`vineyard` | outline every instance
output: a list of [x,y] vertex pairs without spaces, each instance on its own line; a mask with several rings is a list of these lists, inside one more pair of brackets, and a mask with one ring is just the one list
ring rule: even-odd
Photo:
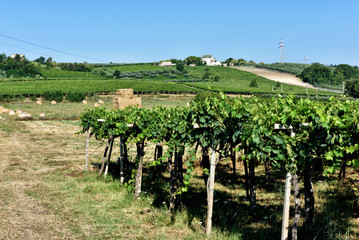
[[[194,170],[201,166],[203,186],[207,194],[207,209],[204,226],[208,237],[211,232],[212,220],[216,226],[220,225],[225,229],[230,229],[243,213],[250,222],[263,221],[263,206],[258,205],[257,187],[259,180],[256,174],[258,168],[265,168],[264,182],[267,189],[273,189],[277,180],[285,180],[287,174],[291,174],[295,202],[292,205],[290,233],[292,239],[327,239],[338,222],[347,221],[341,214],[323,223],[317,221],[315,202],[318,196],[314,195],[313,183],[320,181],[328,181],[337,178],[337,187],[346,189],[346,201],[350,201],[348,210],[354,219],[359,210],[358,179],[347,178],[348,172],[352,172],[357,176],[359,164],[359,102],[333,98],[327,103],[292,97],[277,97],[265,102],[254,97],[249,99],[233,98],[218,94],[200,94],[186,107],[167,108],[163,107],[156,107],[149,109],[127,108],[123,110],[108,110],[100,108],[85,111],[82,115],[80,122],[82,129],[79,133],[87,133],[87,147],[91,137],[107,143],[99,169],[99,175],[111,173],[133,194],[133,201],[139,200],[144,191],[156,194],[160,192],[168,194],[162,198],[172,216],[183,209],[193,193],[192,187]],[[243,163],[245,175],[244,187],[246,194],[245,199],[237,199],[236,204],[249,203],[248,211],[232,210],[230,220],[217,216],[213,199],[216,194],[215,178],[219,177],[215,167],[230,158],[232,168],[221,179],[232,179],[233,188],[239,187],[236,164]],[[348,222],[345,228],[347,239],[355,239],[359,233],[357,228]],[[115,164],[111,164],[112,150],[115,145],[120,146],[120,153]],[[144,158],[150,145],[155,147],[154,156]],[[161,189],[160,182],[167,178],[169,189]],[[133,143],[137,151],[131,152],[127,147]],[[272,239],[278,239],[281,235],[272,235]],[[90,164],[86,158],[85,169]],[[271,218],[265,220],[269,222],[276,220]],[[144,179],[148,180],[144,186]],[[193,199],[192,204],[198,202]]]
[[[23,96],[36,95],[40,96],[43,92],[60,91],[64,93],[70,92],[91,95],[95,92],[113,92],[121,88],[133,88],[135,93],[147,92],[152,93],[195,93],[205,90],[238,94],[292,94],[318,96],[323,96],[338,95],[338,94],[281,83],[278,87],[275,82],[258,76],[254,74],[229,68],[221,67],[211,67],[199,66],[193,67],[185,66],[185,73],[180,72],[173,68],[162,68],[157,66],[146,64],[139,64],[137,65],[131,65],[107,67],[102,68],[98,67],[94,68],[92,72],[83,72],[62,70],[57,68],[44,68],[40,70],[42,75],[35,78],[5,78],[0,80],[0,97]],[[255,87],[250,87],[251,81],[256,81],[258,85]],[[114,71],[120,71],[118,78],[114,78]]]

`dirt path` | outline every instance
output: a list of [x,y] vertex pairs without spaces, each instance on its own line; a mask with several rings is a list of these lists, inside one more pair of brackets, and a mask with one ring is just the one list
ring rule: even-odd
[[299,78],[292,74],[275,71],[267,69],[242,66],[244,67],[231,67],[233,68],[253,73],[257,75],[271,80],[276,81],[283,83],[300,86],[314,88],[314,86],[304,82]]
[[342,90],[326,89],[327,88],[316,87],[310,84],[304,82],[293,74],[276,71],[262,68],[259,68],[244,66],[240,67],[230,67],[236,69],[253,73],[257,75],[274,81],[298,86],[311,88],[329,92],[342,93]]
[[65,225],[58,217],[35,199],[31,197],[31,188],[40,183],[42,175],[54,170],[59,166],[55,164],[51,166],[48,161],[58,161],[58,154],[62,154],[57,146],[62,144],[64,146],[63,138],[51,138],[55,141],[48,141],[50,136],[56,134],[64,134],[73,135],[75,130],[74,126],[65,128],[59,124],[42,122],[16,122],[0,119],[0,153],[1,153],[0,166],[0,239],[72,239],[71,231]]

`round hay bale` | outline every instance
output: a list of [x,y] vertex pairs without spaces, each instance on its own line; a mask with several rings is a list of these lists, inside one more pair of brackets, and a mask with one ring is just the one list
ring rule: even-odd
[[18,115],[22,113],[24,113],[20,110],[16,110],[16,114]]
[[30,113],[24,112],[18,115],[18,117],[22,119],[27,118],[32,118],[32,114]]
[[39,106],[40,104],[41,106],[42,102],[41,100],[37,100],[36,102]]
[[45,117],[45,113],[41,113],[40,112],[39,117]]
[[88,102],[85,100],[82,101],[83,104],[87,104]]
[[4,108],[3,111],[3,113],[7,113],[5,114],[9,113],[10,110],[6,108]]
[[99,107],[100,105],[97,103],[94,104],[95,107]]
[[52,100],[54,101],[51,101],[52,106],[53,105],[56,105],[56,101]]
[[100,99],[98,102],[100,104],[104,104],[104,101]]
[[0,111],[4,110],[4,107],[2,106],[0,106]]
[[11,116],[17,115],[16,114],[14,110],[10,110],[9,113],[10,117]]

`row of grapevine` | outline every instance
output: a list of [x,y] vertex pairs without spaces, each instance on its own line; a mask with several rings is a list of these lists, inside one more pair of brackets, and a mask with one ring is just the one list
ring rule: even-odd
[[[160,176],[165,165],[170,173],[170,194],[169,209],[173,212],[182,194],[188,190],[194,165],[197,160],[197,151],[201,149],[202,157],[198,159],[204,170],[203,178],[206,188],[210,190],[207,173],[210,168],[210,149],[214,149],[219,157],[218,161],[224,157],[231,157],[233,165],[233,176],[236,176],[236,152],[244,151],[242,158],[245,170],[246,182],[246,191],[253,217],[255,220],[257,209],[256,199],[255,168],[258,164],[263,164],[266,171],[266,179],[270,180],[272,168],[292,173],[296,200],[296,215],[292,230],[292,238],[297,239],[296,235],[300,217],[299,179],[304,181],[305,206],[304,210],[305,216],[304,226],[309,233],[313,223],[315,198],[312,187],[313,174],[332,174],[339,170],[340,179],[344,179],[347,166],[359,167],[359,101],[332,98],[326,103],[305,99],[298,99],[292,96],[274,98],[266,102],[254,97],[249,99],[237,98],[230,98],[224,95],[199,96],[187,107],[142,109],[130,108],[109,111],[101,108],[86,111],[81,116],[82,133],[88,132],[98,139],[110,139],[106,152],[115,138],[119,138],[123,153],[120,159],[123,173],[128,181],[131,175],[127,153],[127,145],[130,141],[136,144],[137,150],[134,193],[134,199],[138,197],[141,191],[141,181],[144,164],[143,159],[146,143],[151,142],[156,144],[155,158],[148,168],[155,175]],[[279,131],[274,126],[279,124],[283,130]],[[295,136],[291,136],[290,131],[295,132]],[[105,164],[105,152],[102,166]],[[167,152],[163,153],[164,146]]]

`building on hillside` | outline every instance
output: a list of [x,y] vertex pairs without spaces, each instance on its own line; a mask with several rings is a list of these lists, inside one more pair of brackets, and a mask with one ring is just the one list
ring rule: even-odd
[[170,61],[161,61],[158,66],[165,67],[175,66],[177,64],[175,64]]
[[19,55],[20,56],[20,60],[23,61],[25,59],[25,55],[24,54],[11,54],[10,57],[11,58],[15,59],[16,57],[16,55]]
[[221,62],[216,60],[212,55],[203,55],[202,57],[202,61],[204,64],[205,62],[207,66],[220,66],[221,64]]

